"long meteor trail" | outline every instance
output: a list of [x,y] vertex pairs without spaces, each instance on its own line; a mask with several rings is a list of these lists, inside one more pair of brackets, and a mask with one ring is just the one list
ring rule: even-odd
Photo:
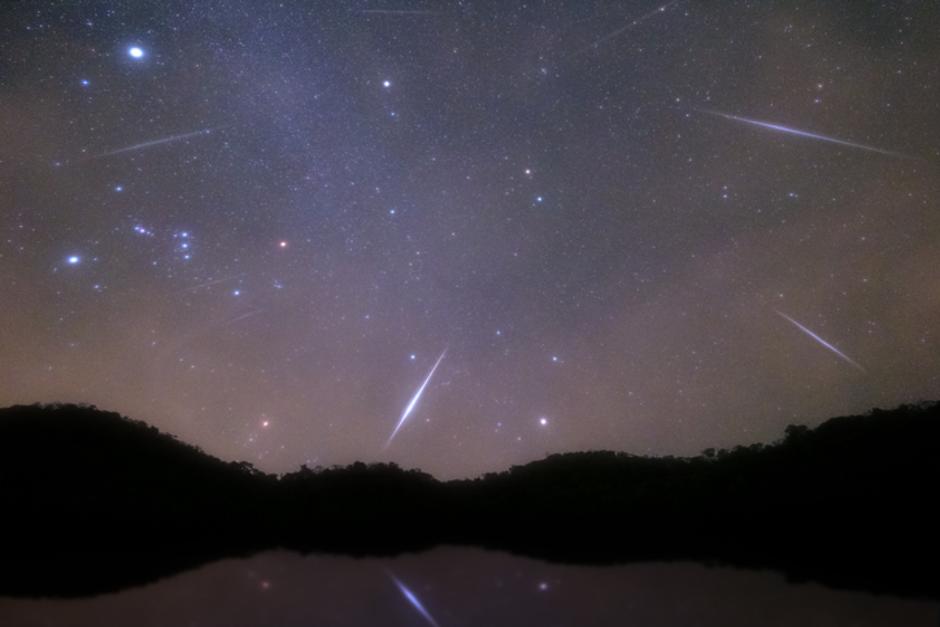
[[773,131],[825,142],[893,157],[910,158],[908,155],[871,146],[798,129],[782,125],[706,109],[696,109],[701,112],[729,120],[762,128]]
[[389,571],[388,575],[392,580],[406,599],[414,608],[418,612],[419,612],[432,627],[440,627],[437,622],[424,606],[418,597],[403,583]]
[[132,145],[96,155],[96,159],[145,149],[164,144],[180,141],[191,138],[210,134],[214,129],[207,128],[191,132],[169,136]]
[[384,449],[389,446],[398,432],[415,408],[421,397],[424,391],[447,352],[446,347],[426,377],[421,385],[413,396],[403,412],[398,423],[385,444]]
[[836,347],[796,320],[777,309],[776,313],[780,316],[794,325],[800,330],[828,350],[834,353],[844,361],[864,373],[867,372],[864,367],[849,357]]

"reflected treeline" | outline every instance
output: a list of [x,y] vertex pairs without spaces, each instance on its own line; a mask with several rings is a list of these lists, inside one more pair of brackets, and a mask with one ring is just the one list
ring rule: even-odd
[[422,472],[381,464],[300,470],[280,477],[259,472],[248,463],[223,462],[148,425],[82,405],[22,406],[0,410],[0,490],[4,504],[2,553],[12,566],[1,570],[0,594],[83,594],[132,585],[206,561],[275,547],[356,554],[389,554],[447,543],[497,548],[557,561],[596,563],[642,560],[690,559],[783,570],[792,576],[852,588],[940,598],[940,580],[930,574],[940,554],[935,496],[940,475],[940,405],[931,403],[830,420],[814,430],[791,425],[780,442],[707,452],[696,458],[650,458],[610,452],[566,453],[473,480],[441,482]]

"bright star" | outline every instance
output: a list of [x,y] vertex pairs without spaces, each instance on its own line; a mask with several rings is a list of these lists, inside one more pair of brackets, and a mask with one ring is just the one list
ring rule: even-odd
[[72,255],[66,258],[66,260],[69,265],[78,265],[81,261],[81,257],[77,255]]
[[141,47],[137,46],[131,46],[128,50],[128,55],[134,59],[141,59],[145,56],[145,52]]
[[383,81],[382,86],[387,89],[391,87],[392,84],[391,81],[386,79],[386,80]]
[[548,424],[548,419],[545,417],[543,416],[539,418],[539,424],[542,426],[547,426]]
[[87,79],[81,79],[80,83],[83,87],[87,87],[90,85],[90,81]]

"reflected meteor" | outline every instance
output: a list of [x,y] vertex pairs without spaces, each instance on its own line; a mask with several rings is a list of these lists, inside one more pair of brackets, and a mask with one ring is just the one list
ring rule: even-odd
[[194,137],[210,134],[214,130],[210,128],[206,128],[192,132],[174,135],[145,142],[136,144],[100,154],[95,158],[101,158],[144,149],[163,144],[175,142]]
[[389,446],[399,430],[406,421],[416,406],[421,397],[426,386],[427,386],[444,357],[448,349],[445,348],[421,385],[413,396],[403,412],[399,421],[386,443],[385,448]]
[[774,131],[848,147],[895,157],[910,158],[909,156],[899,153],[863,144],[853,142],[811,132],[793,128],[782,125],[706,109],[695,109],[700,112],[738,122]]
[[799,322],[779,310],[776,313],[794,325],[804,333],[809,336],[821,345],[838,356],[843,360],[864,373],[867,372],[864,367],[849,357],[833,345],[822,338],[814,332]]
[[408,601],[425,619],[428,623],[434,627],[440,627],[438,623],[423,605],[419,598],[406,586],[396,577],[389,572],[388,575],[399,589],[402,594]]

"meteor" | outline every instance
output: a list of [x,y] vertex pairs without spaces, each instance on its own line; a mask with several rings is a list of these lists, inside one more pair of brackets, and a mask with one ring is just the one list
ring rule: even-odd
[[175,142],[194,137],[210,134],[214,129],[207,128],[187,133],[179,134],[157,139],[136,144],[100,154],[94,158],[101,158],[144,149],[163,144]]
[[391,573],[387,573],[392,580],[406,599],[425,619],[428,623],[434,627],[440,627],[438,623],[423,605],[418,597],[403,583]]
[[864,373],[867,372],[864,367],[849,357],[833,345],[822,338],[814,332],[802,324],[781,311],[777,310],[776,313],[794,325],[804,333],[809,336],[821,345],[838,356],[843,360]]
[[374,9],[362,9],[355,12],[362,14],[393,15],[435,15],[439,11],[413,9],[415,10]]
[[247,273],[239,273],[239,274],[217,279],[212,279],[190,287],[184,288],[179,291],[196,291],[203,288],[244,277]]
[[421,385],[413,396],[403,412],[398,423],[385,444],[384,448],[388,448],[397,433],[406,421],[416,406],[421,397],[426,386],[427,386],[444,357],[448,349],[445,348]]
[[774,131],[844,146],[894,157],[909,158],[907,155],[863,144],[853,142],[772,123],[705,109],[696,109],[700,112],[738,122]]
[[659,14],[663,13],[671,7],[682,0],[671,0],[671,1],[632,20],[627,24],[601,37],[590,44],[574,52],[571,56],[572,58],[592,49],[596,49],[602,44],[616,38],[647,20]]
[[238,316],[220,325],[222,327],[228,326],[249,318],[253,317],[259,314],[264,313],[265,309],[257,309],[245,313]]

